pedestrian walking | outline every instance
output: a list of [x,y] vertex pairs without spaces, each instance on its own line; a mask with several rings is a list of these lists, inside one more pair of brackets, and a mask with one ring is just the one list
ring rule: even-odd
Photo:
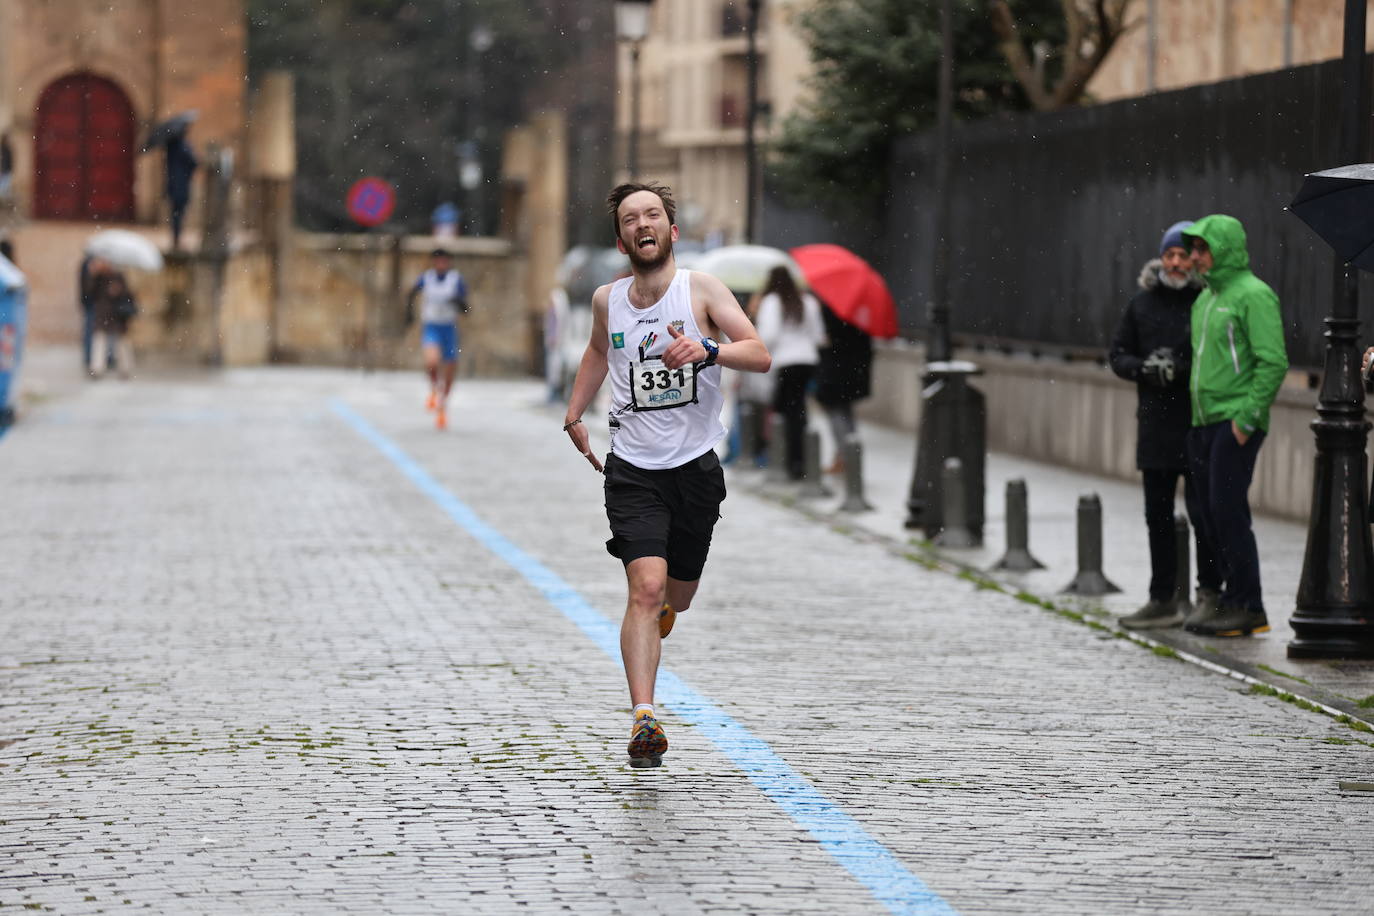
[[777,374],[772,406],[784,419],[785,447],[779,452],[779,444],[773,442],[770,460],[781,460],[785,455],[787,476],[794,481],[804,477],[804,451],[807,417],[806,395],[819,359],[819,348],[826,341],[820,303],[812,294],[800,292],[787,266],[776,266],[770,270],[758,304],[757,327],[759,336],[771,355]]
[[82,316],[82,368],[88,370],[92,364],[92,343],[95,325],[94,320],[95,297],[98,283],[112,268],[105,260],[89,254],[82,258],[78,271],[78,306]]
[[1288,368],[1279,299],[1271,288],[1251,272],[1243,225],[1232,216],[1216,214],[1202,218],[1182,233],[1193,252],[1194,267],[1207,283],[1191,309],[1192,362],[1190,376],[1192,424],[1187,441],[1189,464],[1197,494],[1203,532],[1221,566],[1223,589],[1215,612],[1194,614],[1185,623],[1185,629],[1206,635],[1232,637],[1267,631],[1269,627],[1263,603],[1258,552],[1252,527],[1248,493],[1256,459],[1269,427],[1269,411]]
[[[629,596],[619,638],[633,711],[628,753],[632,767],[658,766],[669,745],[653,704],[662,640],[671,632],[677,615],[688,609],[697,590],[726,488],[715,447],[726,434],[722,421],[721,366],[749,372],[767,372],[771,357],[733,294],[714,276],[676,268],[672,247],[679,235],[670,188],[650,182],[619,184],[607,198],[618,248],[628,256],[632,275],[599,288],[592,297],[592,332],[573,384],[563,428],[580,454],[604,476],[605,507],[612,535],[606,549],[623,563]],[[610,449],[604,464],[594,455],[582,416],[609,373],[611,382]]]
[[199,163],[184,130],[165,142],[166,192],[169,204],[172,240],[172,249],[179,249],[185,211],[189,203],[192,176]]
[[1184,484],[1185,505],[1193,526],[1197,560],[1196,614],[1213,615],[1220,595],[1220,568],[1199,524],[1201,511],[1188,465],[1186,443],[1192,419],[1188,388],[1191,359],[1191,308],[1204,283],[1192,267],[1192,257],[1182,235],[1192,221],[1182,221],[1169,226],[1160,241],[1159,256],[1146,262],[1138,278],[1139,292],[1130,300],[1113,337],[1108,360],[1115,375],[1136,383],[1138,400],[1136,464],[1141,473],[1152,571],[1147,602],[1134,613],[1120,619],[1121,626],[1131,629],[1172,627],[1184,622],[1184,610],[1173,601],[1178,571],[1174,521],[1175,500],[1180,476]]
[[109,354],[113,352],[118,372],[122,378],[129,378],[133,368],[133,355],[128,336],[129,326],[138,311],[136,301],[122,273],[112,269],[106,269],[95,275],[92,314],[93,330],[89,369],[91,376],[98,379],[106,372]]
[[825,411],[830,424],[837,452],[833,464],[827,469],[831,473],[838,473],[844,470],[843,451],[845,443],[858,437],[858,432],[853,410],[854,403],[868,397],[871,389],[872,339],[869,333],[842,319],[829,308],[822,308],[826,342],[820,349],[816,376],[815,397]]
[[453,385],[460,346],[458,315],[468,311],[468,291],[465,279],[452,265],[452,256],[444,248],[431,251],[431,266],[417,280],[410,292],[407,302],[407,325],[414,321],[416,299],[420,299],[421,343],[424,363],[430,386],[426,404],[427,409],[434,412],[436,429],[443,430],[447,427],[446,407],[448,397]]

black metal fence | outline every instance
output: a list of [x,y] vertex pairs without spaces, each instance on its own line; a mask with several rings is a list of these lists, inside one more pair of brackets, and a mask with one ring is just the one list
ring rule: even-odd
[[[951,248],[951,323],[957,338],[1075,350],[1105,348],[1145,261],[1156,254],[1162,230],[1175,221],[1221,211],[1239,218],[1247,230],[1252,268],[1277,291],[1282,304],[1291,364],[1319,368],[1324,355],[1323,321],[1332,303],[1333,258],[1329,249],[1284,208],[1300,187],[1304,173],[1346,164],[1337,160],[1340,62],[1331,62],[1058,113],[997,117],[962,126],[954,131]],[[935,210],[933,175],[934,133],[905,140],[895,156],[882,233],[844,233],[824,239],[848,245],[876,260],[897,297],[906,334],[921,336],[928,325]],[[1362,302],[1373,303],[1374,283],[1363,281]],[[776,217],[769,221],[783,231],[801,224]],[[790,231],[777,241],[800,244]]]

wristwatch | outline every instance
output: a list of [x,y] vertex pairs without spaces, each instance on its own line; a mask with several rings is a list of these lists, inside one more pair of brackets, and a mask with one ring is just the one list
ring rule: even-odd
[[706,351],[706,356],[702,364],[703,368],[712,366],[717,362],[720,348],[718,343],[712,338],[708,337],[704,337],[700,341]]

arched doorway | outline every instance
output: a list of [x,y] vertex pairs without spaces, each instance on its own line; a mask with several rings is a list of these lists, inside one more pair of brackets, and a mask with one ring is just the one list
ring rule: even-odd
[[126,95],[115,83],[87,72],[63,77],[49,85],[39,97],[35,123],[35,183],[34,214],[39,218],[86,220],[132,221],[134,216],[133,169],[135,126],[132,107]]

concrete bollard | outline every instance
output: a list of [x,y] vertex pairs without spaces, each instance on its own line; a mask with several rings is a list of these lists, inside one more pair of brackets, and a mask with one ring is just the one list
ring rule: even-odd
[[769,483],[788,483],[785,420],[780,414],[774,413],[771,417],[769,425],[770,436],[767,446],[767,454],[768,460],[765,480]]
[[1043,564],[1031,555],[1028,548],[1028,502],[1026,482],[1022,479],[1007,481],[1005,498],[1006,536],[1006,553],[992,568],[1013,571],[1026,571],[1045,568]]
[[1077,509],[1078,539],[1078,572],[1072,582],[1064,589],[1062,593],[1092,596],[1121,592],[1119,588],[1107,579],[1102,569],[1103,556],[1102,509],[1099,497],[1095,493],[1080,496]]
[[804,457],[804,475],[798,495],[803,498],[823,498],[831,496],[831,491],[824,485],[820,459],[821,447],[821,436],[816,430],[810,430],[806,433]]
[[756,467],[761,444],[760,439],[759,412],[757,403],[742,400],[739,405],[739,448],[740,452],[738,460],[740,467],[752,469]]
[[980,547],[980,542],[968,526],[962,463],[958,458],[950,457],[944,463],[942,470],[943,528],[935,535],[934,542],[940,546],[954,548]]
[[839,511],[854,513],[870,511],[874,508],[865,500],[863,493],[862,446],[857,436],[848,436],[841,445],[841,452],[844,469],[845,497]]
[[1191,575],[1190,552],[1191,533],[1187,516],[1177,513],[1174,518],[1176,559],[1176,573],[1175,586],[1172,601],[1177,611],[1185,616],[1191,614],[1194,608],[1190,598],[1190,587]]

